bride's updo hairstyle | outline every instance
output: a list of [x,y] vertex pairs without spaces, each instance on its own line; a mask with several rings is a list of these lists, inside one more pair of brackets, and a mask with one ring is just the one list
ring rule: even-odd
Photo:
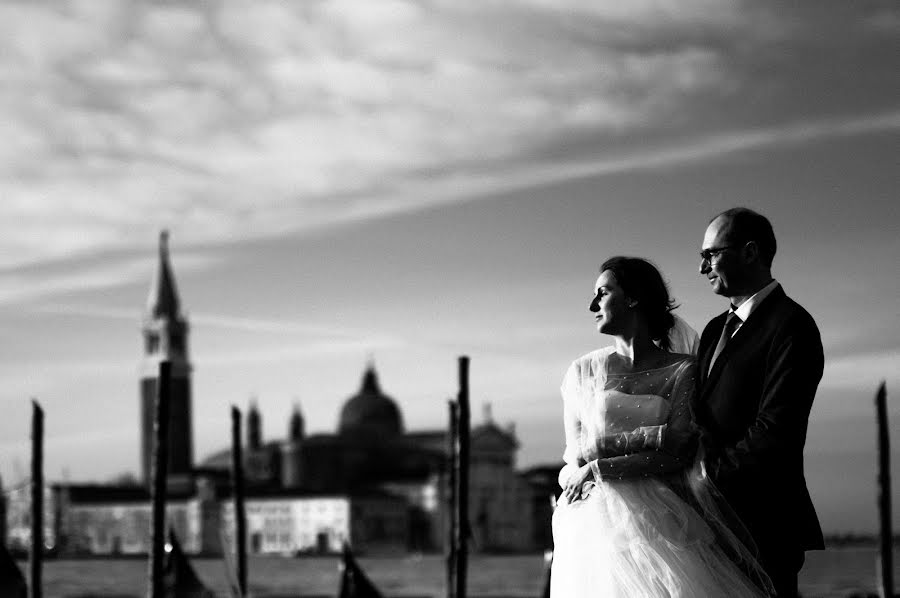
[[669,332],[676,321],[670,312],[678,306],[670,296],[668,287],[657,268],[647,260],[635,257],[615,256],[606,260],[600,268],[600,272],[608,270],[612,272],[626,296],[636,302],[636,308],[647,321],[651,339],[659,343],[660,349],[670,350]]

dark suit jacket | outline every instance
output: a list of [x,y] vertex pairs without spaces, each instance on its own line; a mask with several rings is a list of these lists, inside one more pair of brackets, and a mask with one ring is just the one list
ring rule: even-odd
[[806,484],[803,469],[803,452],[812,402],[823,371],[823,351],[819,331],[812,317],[800,306],[788,297],[779,285],[762,302],[734,335],[709,372],[709,364],[721,333],[727,312],[713,319],[703,331],[699,348],[701,386],[694,409],[707,471],[756,541],[764,561],[776,554],[786,554],[824,548],[822,533]]

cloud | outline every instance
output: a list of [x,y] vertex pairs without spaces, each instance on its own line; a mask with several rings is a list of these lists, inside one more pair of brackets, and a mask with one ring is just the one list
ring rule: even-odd
[[601,153],[592,157],[584,157],[585,152],[571,159],[549,160],[518,163],[511,166],[498,166],[493,169],[474,168],[468,171],[462,169],[444,176],[434,176],[424,180],[408,180],[372,202],[360,202],[355,210],[343,214],[346,219],[362,219],[387,216],[438,204],[483,199],[495,194],[552,184],[574,179],[611,175],[644,170],[665,169],[698,162],[723,159],[735,153],[800,144],[859,134],[900,131],[900,111],[872,116],[800,122],[782,126],[753,128],[685,138],[656,147],[621,153]]
[[[9,4],[0,7],[0,70],[8,84],[0,94],[5,144],[0,151],[1,233],[0,266],[55,258],[107,248],[126,247],[167,223],[192,242],[250,237],[327,224],[353,215],[359,202],[420,173],[447,171],[455,164],[507,159],[562,132],[582,127],[612,131],[645,127],[658,120],[657,108],[720,83],[723,73],[715,52],[699,46],[653,52],[631,51],[581,37],[568,13],[515,3],[477,9],[446,2],[220,3],[176,4],[145,1],[124,3],[96,2]],[[584,16],[599,23],[622,18],[627,11],[615,9],[615,15],[600,13]],[[651,10],[645,3],[633,18]]]
[[232,368],[236,366],[246,367],[255,364],[263,364],[268,366],[281,363],[295,363],[299,360],[315,357],[349,355],[354,357],[377,351],[385,351],[404,346],[404,342],[399,339],[384,336],[378,337],[340,340],[334,339],[305,342],[258,349],[229,352],[225,351],[202,356],[202,365],[206,367]]
[[[640,0],[636,2],[502,1],[472,5],[441,0],[425,3],[400,0],[311,3],[234,1],[194,3],[72,1],[62,4],[48,1],[0,4],[0,111],[4,143],[0,153],[0,268],[127,247],[167,226],[187,245],[264,237],[370,218],[561,177],[671,165],[780,142],[781,134],[801,140],[834,133],[796,130],[797,125],[712,126],[723,106],[744,110],[734,99],[751,89],[762,94],[745,80],[757,65],[742,63],[773,40],[801,38],[794,25],[775,26],[778,7],[709,0]],[[547,154],[574,139],[589,139],[586,154],[558,162]],[[868,118],[848,111],[847,122]]]
[[[46,298],[126,285],[139,281],[149,280],[153,271],[153,265],[145,258],[119,258],[100,264],[66,264],[64,269],[57,267],[41,269],[25,269],[7,272],[0,272],[0,306],[38,300]],[[187,272],[210,267],[219,259],[209,255],[187,253],[179,256],[178,261],[179,270]],[[135,312],[131,312],[131,317],[135,318]]]
[[699,20],[719,24],[735,22],[740,17],[739,2],[715,0],[636,0],[627,3],[617,2],[613,0],[601,0],[589,3],[578,2],[578,0],[526,0],[527,3],[547,11],[553,11],[572,15],[576,18],[585,16],[599,18],[607,22],[622,23],[637,25],[670,25],[674,23],[695,23]]
[[[258,341],[252,342],[253,349],[229,350],[227,346],[234,346],[234,335],[230,336],[232,342],[222,346],[215,345],[205,350],[200,361],[204,367],[225,367],[250,364],[269,364],[327,355],[358,355],[416,345],[425,345],[426,341],[408,339],[394,334],[376,330],[357,330],[321,324],[313,324],[287,319],[259,318],[192,312],[189,319],[193,329],[219,329],[234,333],[249,333],[261,335],[294,338],[288,342],[280,341],[274,346],[260,345]],[[114,362],[104,359],[72,359],[41,362],[30,360],[27,366],[34,376],[18,376],[14,382],[21,382],[15,386],[33,392],[36,378],[76,378],[88,375],[106,376],[111,370],[133,372],[136,362],[132,360]],[[32,307],[33,312],[78,317],[87,317],[138,322],[140,317],[139,310],[85,304],[45,304]],[[0,378],[14,378],[12,369],[7,375],[0,367]],[[21,374],[22,364],[17,364],[14,369]],[[52,370],[53,376],[46,374]]]
[[875,391],[882,380],[886,381],[889,389],[900,387],[900,375],[898,375],[897,366],[900,361],[900,348],[894,348],[886,351],[859,353],[831,359],[826,362],[822,380],[820,384],[821,388],[831,390],[861,392],[870,392],[874,396]]
[[[336,342],[352,342],[356,339],[373,339],[373,343],[386,345],[399,343],[399,339],[389,339],[385,336],[374,331],[356,330],[335,326],[315,324],[288,319],[249,317],[199,312],[191,312],[189,319],[193,327],[214,328],[232,331],[268,334],[319,337],[332,339]],[[131,309],[85,304],[42,304],[31,308],[35,312],[70,316],[120,320],[138,321],[140,315],[135,309]],[[181,266],[181,258],[179,258],[179,269]]]
[[[510,337],[499,343],[494,334],[487,333],[476,337],[469,331],[464,336],[455,335],[452,329],[441,333],[414,331],[406,331],[402,334],[374,329],[356,329],[325,324],[315,324],[288,319],[249,317],[191,311],[189,319],[193,329],[218,329],[234,333],[247,333],[270,336],[303,338],[289,343],[280,342],[276,347],[261,345],[259,349],[230,351],[217,347],[204,351],[202,361],[204,366],[225,366],[244,363],[270,363],[316,356],[347,354],[359,355],[401,348],[407,350],[418,349],[443,351],[454,350],[476,343],[482,354],[520,364],[528,360],[517,343],[538,339],[561,338],[571,332],[570,327],[551,325],[518,327]],[[67,316],[122,320],[137,322],[140,317],[139,310],[86,304],[43,304],[29,308],[34,312]],[[102,372],[105,361],[75,360],[61,364],[57,362],[29,362],[39,372],[52,365],[69,375]],[[133,368],[134,361],[115,363],[116,368]]]
[[895,36],[900,34],[900,16],[894,7],[884,7],[882,10],[874,12],[863,21],[864,26],[872,32],[878,34]]
[[467,191],[461,189],[459,184],[454,185],[458,195],[491,193],[497,191],[531,187],[572,179],[670,167],[702,161],[717,159],[734,153],[808,142],[815,140],[877,132],[900,131],[900,111],[868,117],[794,123],[790,125],[739,130],[680,140],[670,146],[635,152],[628,154],[564,161],[529,164],[517,171],[494,177],[470,178],[467,182],[475,185]]

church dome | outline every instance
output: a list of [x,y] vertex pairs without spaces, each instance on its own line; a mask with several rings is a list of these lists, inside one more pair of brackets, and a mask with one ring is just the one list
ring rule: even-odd
[[393,437],[403,433],[402,417],[399,409],[393,399],[382,393],[374,367],[370,365],[364,374],[360,391],[346,401],[341,412],[338,433],[344,435],[362,433],[370,435],[374,434]]

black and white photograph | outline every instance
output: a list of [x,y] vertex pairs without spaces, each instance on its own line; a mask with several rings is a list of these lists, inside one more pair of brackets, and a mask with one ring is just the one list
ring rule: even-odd
[[0,598],[890,598],[900,594],[895,518],[900,474],[900,195],[900,4],[895,0],[483,0],[0,0]]

